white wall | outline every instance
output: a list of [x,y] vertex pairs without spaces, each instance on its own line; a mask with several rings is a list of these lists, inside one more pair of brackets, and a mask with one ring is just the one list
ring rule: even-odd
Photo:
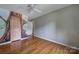
[[79,5],[72,5],[72,6],[64,8],[60,10],[58,10],[54,12],[52,12],[48,14],[35,19],[34,18],[35,25],[34,29],[36,30],[34,32],[36,36],[47,38],[49,40],[58,42],[71,46],[79,48]]
[[57,41],[71,46],[78,47],[79,49],[79,5],[72,5],[71,7],[65,8],[57,12],[58,14],[58,19],[56,19],[56,26],[57,34],[56,32],[57,36]]
[[[56,14],[51,14],[53,13],[46,15],[42,17],[36,19],[34,23],[35,24],[35,28],[34,31],[35,29],[34,34],[37,36],[47,38],[51,40],[54,39],[56,39]],[[53,19],[52,20],[52,18],[53,18]]]

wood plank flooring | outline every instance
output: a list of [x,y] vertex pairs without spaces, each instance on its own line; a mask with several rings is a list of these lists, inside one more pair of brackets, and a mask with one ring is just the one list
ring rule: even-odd
[[14,54],[78,54],[79,52],[79,51],[68,47],[66,47],[62,45],[57,44],[46,40],[35,37],[33,38],[35,39],[29,38],[31,39],[24,39],[26,40],[12,42],[11,44],[1,45],[0,48],[0,53]]

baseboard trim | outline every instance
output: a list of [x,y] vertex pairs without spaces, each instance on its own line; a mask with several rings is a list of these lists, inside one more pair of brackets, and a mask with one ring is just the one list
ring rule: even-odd
[[74,49],[79,50],[79,48],[72,46],[65,44],[58,42],[54,40],[48,40],[49,39],[41,36],[33,35],[36,37],[47,40],[55,43],[68,47]]
[[[5,43],[0,43],[0,45],[10,44],[11,42],[18,41],[16,40],[12,40],[14,41],[3,42]],[[24,37],[26,38],[17,39],[20,40],[24,40],[29,38],[33,36],[28,36],[30,37]]]
[[28,36],[28,37],[23,38],[20,40],[25,40],[31,38],[32,38],[32,36]]
[[1,45],[10,44],[11,42],[10,40],[9,42],[1,43],[0,44]]

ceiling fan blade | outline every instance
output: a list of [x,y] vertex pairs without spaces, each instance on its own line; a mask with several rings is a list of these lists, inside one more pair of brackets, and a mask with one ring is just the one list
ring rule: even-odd
[[33,10],[39,13],[43,12],[42,11],[38,9],[34,8]]

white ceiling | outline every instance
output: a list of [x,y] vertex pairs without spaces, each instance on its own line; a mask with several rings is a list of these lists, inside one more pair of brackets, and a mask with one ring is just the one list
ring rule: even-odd
[[28,14],[26,6],[28,5],[26,4],[0,4],[0,8],[6,9],[6,10],[19,12],[25,15],[30,15],[29,18],[29,19],[33,19],[46,14],[52,11],[53,11],[66,7],[71,5],[69,4],[38,4],[34,7],[36,8],[42,11],[42,12],[39,13],[34,11],[30,14]]

